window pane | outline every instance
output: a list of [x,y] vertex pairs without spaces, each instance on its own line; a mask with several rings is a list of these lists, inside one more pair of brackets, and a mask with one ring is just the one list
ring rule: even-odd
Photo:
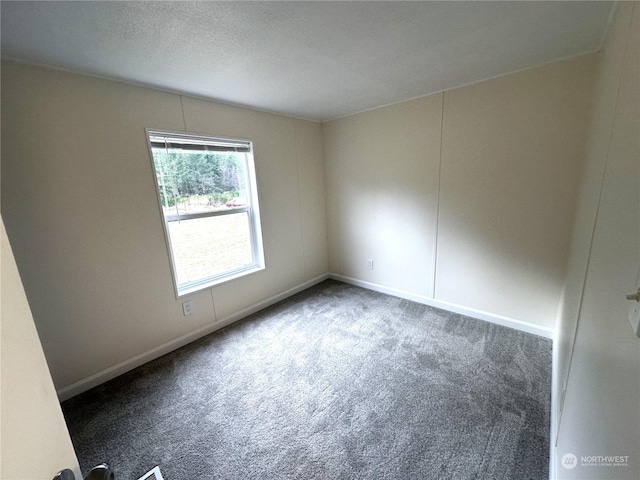
[[159,190],[165,216],[172,216],[208,212],[238,206],[246,206],[248,195],[247,188],[248,184],[245,154],[233,152],[208,153],[179,150],[153,148],[153,154]]
[[253,261],[251,248],[249,218],[246,212],[180,221],[168,222],[168,228],[172,247],[177,278],[177,283],[181,285],[252,265]]
[[252,146],[251,141],[219,138],[191,134],[147,131],[159,202],[164,219],[165,232],[172,265],[177,296],[185,295],[239,276],[264,269],[264,262]]

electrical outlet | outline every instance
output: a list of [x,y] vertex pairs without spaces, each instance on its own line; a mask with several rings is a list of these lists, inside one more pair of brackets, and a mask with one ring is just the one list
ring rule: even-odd
[[373,259],[367,259],[367,269],[369,270],[373,270],[374,266],[374,264]]
[[192,300],[188,300],[182,303],[183,312],[184,316],[188,316],[192,314],[193,312],[193,305]]

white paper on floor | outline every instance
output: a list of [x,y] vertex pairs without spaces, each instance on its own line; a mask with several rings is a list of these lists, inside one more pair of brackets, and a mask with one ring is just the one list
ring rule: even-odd
[[138,479],[139,480],[164,480],[164,479],[161,473],[159,466],[155,466],[152,470],[148,472]]

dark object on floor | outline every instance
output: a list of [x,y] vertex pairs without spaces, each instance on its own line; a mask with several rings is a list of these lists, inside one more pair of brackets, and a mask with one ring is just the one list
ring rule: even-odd
[[[84,478],[84,480],[114,480],[115,478],[113,473],[110,468],[108,464],[104,463],[92,468],[89,472]],[[64,469],[56,474],[52,480],[75,480],[75,475],[72,470],[68,469]]]
[[359,478],[414,479],[548,479],[549,426],[551,371],[551,340],[338,282],[326,281],[248,318],[63,403],[63,408],[80,463],[85,468],[107,458],[119,479],[139,478],[152,465],[160,465],[167,480],[276,478],[333,479]]
[[68,469],[64,469],[56,474],[53,478],[53,480],[75,480],[75,475],[72,470]]
[[84,480],[114,480],[115,477],[109,465],[105,463],[103,463],[92,468],[86,476]]

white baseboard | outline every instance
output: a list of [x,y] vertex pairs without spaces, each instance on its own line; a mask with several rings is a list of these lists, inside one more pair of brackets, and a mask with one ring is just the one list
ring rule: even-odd
[[536,335],[551,339],[554,339],[554,331],[551,329],[523,321],[474,309],[416,294],[353,278],[331,273],[328,277],[333,279],[364,288],[398,297],[474,318],[486,321]]
[[60,389],[56,392],[61,402],[101,384],[155,359],[160,357],[241,319],[270,306],[323,281],[329,278],[327,273],[248,307],[179,337],[134,357]]
[[549,480],[556,480],[557,476],[557,448],[558,428],[560,419],[558,409],[562,388],[558,385],[559,381],[558,363],[559,351],[559,345],[555,334],[553,339],[552,366],[551,397],[550,425],[549,460]]
[[553,331],[547,328],[510,318],[492,314],[450,303],[432,299],[428,297],[336,274],[324,274],[279,294],[264,300],[161,345],[60,389],[57,392],[59,400],[63,401],[90,389],[192,342],[258,311],[270,306],[329,278],[383,293],[391,295],[482,320],[505,326],[529,333],[552,339]]

